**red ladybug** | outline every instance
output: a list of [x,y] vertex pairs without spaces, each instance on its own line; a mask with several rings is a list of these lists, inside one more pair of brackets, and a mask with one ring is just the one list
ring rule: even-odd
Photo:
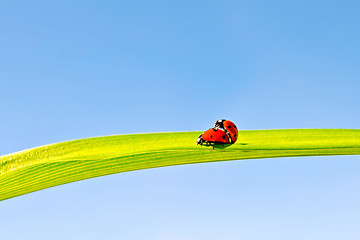
[[222,119],[219,120],[214,123],[215,128],[219,128],[224,129],[225,133],[228,135],[230,142],[230,143],[234,143],[237,141],[238,135],[238,130],[235,124],[232,122],[228,120]]
[[228,135],[222,129],[216,128],[211,128],[213,129],[209,129],[202,134],[201,134],[197,140],[197,144],[202,145],[205,143],[206,145],[221,144],[226,144],[230,143]]

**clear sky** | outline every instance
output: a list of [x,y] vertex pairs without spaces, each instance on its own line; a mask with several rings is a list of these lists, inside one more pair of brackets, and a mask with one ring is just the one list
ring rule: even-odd
[[[360,5],[359,1],[282,1],[278,0],[266,1],[188,1],[140,1],[16,1],[2,0],[0,11],[0,155],[46,144],[88,137],[119,134],[153,132],[207,130],[218,118],[229,118],[241,129],[317,128],[359,128],[360,78]],[[37,192],[0,202],[0,221],[1,239],[51,240],[146,239],[152,240],[185,239],[190,240],[287,239],[359,239],[360,209],[360,156],[334,156],[330,157],[303,157],[223,162],[170,167],[124,173],[77,182]]]

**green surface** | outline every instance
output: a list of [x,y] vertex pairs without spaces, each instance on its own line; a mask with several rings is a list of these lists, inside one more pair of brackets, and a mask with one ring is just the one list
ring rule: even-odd
[[43,189],[80,180],[116,173],[142,169],[184,164],[232,160],[297,156],[344,155],[360,154],[360,130],[350,129],[291,129],[287,130],[262,130],[240,131],[238,142],[225,148],[221,146],[214,148],[196,145],[196,139],[202,132],[184,132],[123,135],[91,138],[59,143],[26,150],[0,157],[0,200],[6,199]]

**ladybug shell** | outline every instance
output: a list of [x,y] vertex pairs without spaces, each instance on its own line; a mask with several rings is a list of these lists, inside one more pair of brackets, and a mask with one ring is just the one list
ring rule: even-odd
[[208,142],[221,143],[226,143],[224,144],[230,143],[229,139],[225,132],[223,130],[215,128],[211,128],[213,129],[209,129],[202,134],[201,138],[206,141]]
[[232,122],[228,120],[225,120],[223,123],[224,128],[227,130],[231,138],[233,144],[234,143],[237,141],[238,135],[238,130],[235,124]]

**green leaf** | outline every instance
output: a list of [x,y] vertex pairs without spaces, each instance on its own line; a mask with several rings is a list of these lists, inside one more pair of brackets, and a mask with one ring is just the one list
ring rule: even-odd
[[202,132],[181,132],[121,135],[83,139],[48,145],[18,152],[0,157],[0,200],[6,199],[47,188],[76,181],[111,174],[129,171],[174,165],[232,160],[300,156],[337,155],[343,155],[360,154],[360,129],[285,129],[283,130],[263,130],[239,131],[239,140],[234,144],[225,146],[219,145],[214,148],[196,145],[196,140]]

